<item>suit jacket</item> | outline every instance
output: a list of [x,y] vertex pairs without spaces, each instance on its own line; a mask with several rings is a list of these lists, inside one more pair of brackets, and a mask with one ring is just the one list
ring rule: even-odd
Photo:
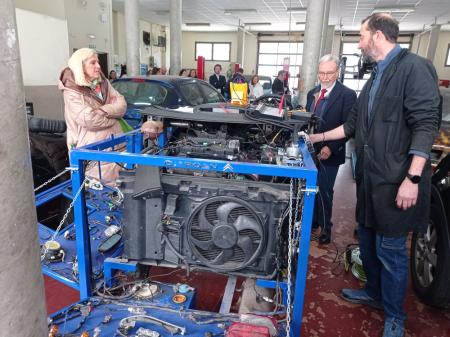
[[221,75],[219,75],[219,79],[218,80],[216,74],[214,74],[209,77],[209,82],[214,88],[219,89],[222,95],[224,94],[224,88],[226,84],[226,80],[225,76]]
[[[331,130],[341,125],[347,121],[350,111],[356,100],[356,95],[355,91],[348,88],[336,80],[336,84],[328,97],[327,103],[321,117],[321,119],[316,129],[316,133],[320,133]],[[326,160],[322,161],[324,165],[339,165],[345,163],[345,145],[346,139],[345,140],[329,141],[322,143],[316,143],[315,148],[318,153],[323,146],[328,146],[332,152],[330,157]],[[320,92],[320,85],[319,85],[308,92],[306,110],[310,111],[314,101],[318,99]]]

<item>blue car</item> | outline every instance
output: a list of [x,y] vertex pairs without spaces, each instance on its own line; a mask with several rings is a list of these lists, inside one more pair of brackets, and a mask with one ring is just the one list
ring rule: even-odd
[[138,76],[121,78],[112,82],[113,87],[125,97],[127,104],[127,111],[124,117],[127,122],[134,128],[138,128],[141,123],[141,111],[147,107],[153,105],[174,109],[182,107],[193,107],[201,104],[212,103],[225,102],[224,97],[213,87],[208,83],[202,80],[187,77],[155,75],[150,77]]

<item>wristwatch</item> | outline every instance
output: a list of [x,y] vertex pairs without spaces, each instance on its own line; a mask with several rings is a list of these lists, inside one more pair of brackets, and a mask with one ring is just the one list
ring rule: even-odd
[[414,184],[418,184],[421,180],[421,176],[417,175],[413,175],[409,173],[407,173],[407,178]]

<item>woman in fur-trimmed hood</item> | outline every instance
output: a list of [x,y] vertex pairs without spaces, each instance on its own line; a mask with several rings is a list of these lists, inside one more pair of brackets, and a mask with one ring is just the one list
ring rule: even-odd
[[[67,126],[67,145],[69,150],[109,138],[113,135],[122,134],[122,129],[119,121],[126,112],[126,102],[123,96],[114,89],[101,71],[97,54],[94,50],[87,48],[82,48],[75,51],[68,61],[68,66],[61,72],[59,80],[59,88],[63,93],[65,108],[65,119]],[[114,183],[121,167],[113,163],[101,163],[101,173],[98,164],[94,162],[94,166],[88,166],[85,175],[99,179],[106,183]]]

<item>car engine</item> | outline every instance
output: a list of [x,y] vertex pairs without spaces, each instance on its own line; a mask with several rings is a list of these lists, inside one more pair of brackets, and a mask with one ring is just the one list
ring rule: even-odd
[[[288,207],[292,197],[296,200],[295,218],[300,216],[298,209],[301,197],[299,192],[302,181],[295,180],[295,189],[288,178],[254,174],[248,175],[233,173],[232,166],[225,172],[204,171],[201,165],[193,161],[193,170],[139,166],[134,170],[121,173],[121,190],[124,195],[123,212],[124,257],[152,265],[195,267],[219,272],[258,277],[272,278],[283,263],[283,256],[286,251],[286,242],[282,234],[288,220]],[[302,166],[302,159],[293,133],[305,121],[295,121],[290,124],[282,120],[247,112],[222,113],[208,110],[204,111],[205,107],[199,107],[191,114],[156,108],[148,109],[149,116],[162,118],[167,137],[164,146],[151,145],[144,151],[150,154],[159,154],[177,157],[186,157],[266,164]]]

